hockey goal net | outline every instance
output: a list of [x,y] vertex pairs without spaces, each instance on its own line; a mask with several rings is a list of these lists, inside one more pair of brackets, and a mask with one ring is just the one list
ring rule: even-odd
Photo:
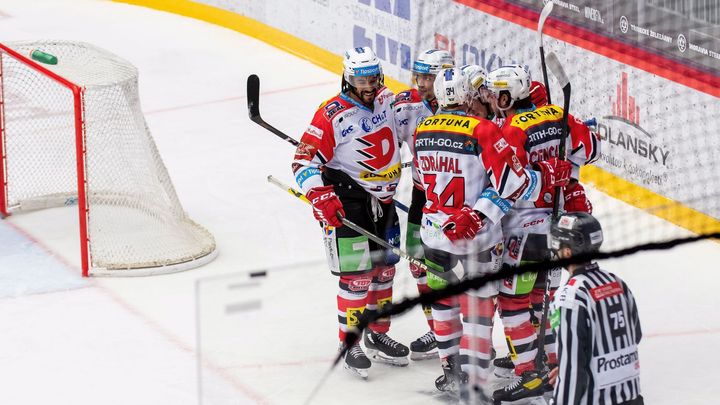
[[208,231],[190,219],[183,209],[141,111],[138,88],[138,71],[132,64],[102,49],[86,43],[59,41],[0,43],[0,176],[1,180],[0,211],[4,216],[14,213],[77,204],[79,208],[79,228],[83,275],[144,275],[179,271],[203,265],[215,256],[215,240]]

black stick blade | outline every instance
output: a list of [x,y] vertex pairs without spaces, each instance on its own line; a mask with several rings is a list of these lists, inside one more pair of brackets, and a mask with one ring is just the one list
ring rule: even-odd
[[253,74],[248,76],[247,83],[247,93],[248,111],[250,119],[254,121],[260,117],[259,106],[259,94],[260,80],[258,76]]

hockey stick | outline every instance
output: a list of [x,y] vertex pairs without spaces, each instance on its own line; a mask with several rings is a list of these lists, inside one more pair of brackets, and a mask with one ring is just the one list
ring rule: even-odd
[[[558,155],[561,160],[566,160],[566,141],[569,131],[568,125],[571,90],[571,85],[567,76],[555,53],[551,52],[547,58],[548,65],[561,86],[563,94],[563,115],[561,125],[562,131],[560,139],[560,143],[558,151]],[[559,202],[560,188],[558,185],[555,189],[556,193],[553,203],[552,219],[556,219],[559,212]]]
[[[398,256],[417,266],[426,272],[429,271],[425,263],[413,257],[399,248],[393,246],[383,239],[378,237],[351,221],[343,217],[338,214],[338,217],[344,225],[365,236],[369,239]],[[270,174],[266,180],[271,183],[286,191],[297,198],[308,204],[312,204],[303,193],[285,184]]]
[[541,60],[541,66],[545,88],[546,88],[547,98],[548,104],[552,104],[549,84],[549,80],[547,72],[546,61],[543,43],[543,30],[545,22],[547,18],[552,11],[554,3],[553,1],[548,1],[546,5],[543,8],[541,12],[538,24],[537,33],[538,31],[538,42]]
[[[365,236],[379,245],[391,251],[396,255],[403,258],[427,272],[430,271],[424,262],[419,261],[402,250],[391,245],[386,241],[369,232],[353,222],[343,217],[338,212],[337,216],[344,225]],[[309,404],[327,380],[335,367],[344,357],[350,345],[347,340],[358,339],[359,335],[354,335],[349,332],[346,338],[345,346],[338,354],[335,358],[329,370],[327,370],[323,376],[313,389],[308,397],[302,404]],[[271,183],[286,191],[290,194],[304,202],[311,205],[311,203],[305,195],[299,191],[289,186],[270,174],[266,179]]]
[[[563,107],[563,115],[561,123],[561,134],[558,155],[560,159],[566,160],[566,141],[569,130],[568,125],[571,90],[571,85],[567,76],[555,53],[551,52],[547,58],[548,65],[553,74],[561,85],[564,98]],[[543,303],[542,314],[538,336],[538,349],[535,361],[536,365],[538,371],[542,371],[544,364],[545,344],[546,326],[548,318],[551,282],[550,270],[546,271],[545,289],[543,297]],[[561,190],[559,186],[555,188],[555,194],[553,204],[552,221],[557,219],[559,212],[560,194]]]
[[286,141],[294,146],[298,146],[299,142],[271,125],[264,121],[260,114],[259,107],[259,93],[260,81],[258,76],[252,73],[247,80],[247,97],[249,118],[257,124],[268,130],[277,136]]
[[[295,146],[299,146],[299,141],[291,137],[268,123],[261,117],[259,109],[259,91],[260,81],[258,76],[252,73],[247,80],[247,91],[248,111],[250,119],[257,124],[268,130],[282,139]],[[412,165],[410,162],[405,162],[401,164],[401,168],[406,168]]]
[[[268,123],[260,116],[259,105],[260,80],[258,76],[252,73],[247,80],[247,98],[249,119],[292,145],[296,147],[299,145],[299,141],[284,133]],[[397,200],[393,200],[396,207],[407,213],[409,212],[409,208],[405,205]],[[401,167],[409,167],[411,163],[403,163]]]

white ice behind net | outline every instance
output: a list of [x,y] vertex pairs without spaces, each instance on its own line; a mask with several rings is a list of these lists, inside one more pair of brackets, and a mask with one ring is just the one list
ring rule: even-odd
[[[85,43],[45,41],[14,43],[8,45],[22,55],[29,55],[34,48],[58,57],[57,65],[42,65],[84,89],[84,116],[86,131],[86,171],[89,214],[88,234],[90,241],[91,273],[100,274],[108,271],[114,274],[123,269],[144,269],[126,273],[139,274],[176,271],[198,266],[214,256],[215,240],[209,232],[191,220],[183,210],[141,111],[138,89],[138,71],[130,63],[106,51]],[[23,211],[77,203],[77,169],[73,101],[72,90],[3,52],[2,63],[7,155],[8,205],[9,211]]]

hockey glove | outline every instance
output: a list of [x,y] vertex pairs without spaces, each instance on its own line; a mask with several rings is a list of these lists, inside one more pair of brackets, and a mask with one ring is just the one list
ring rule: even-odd
[[585,212],[589,214],[592,214],[593,207],[591,203],[587,198],[584,188],[577,180],[572,180],[564,189],[564,209],[568,212]]
[[342,204],[342,203],[334,192],[333,186],[316,187],[312,188],[307,194],[307,197],[313,205],[313,213],[316,219],[329,225],[335,227],[341,227],[343,222],[337,217],[338,212],[343,218],[345,215]]
[[530,95],[531,101],[536,107],[540,107],[548,105],[547,92],[545,86],[541,83],[536,81],[532,81],[530,88]]
[[442,226],[443,231],[447,238],[452,242],[462,239],[470,240],[473,239],[483,226],[481,214],[467,206],[465,206],[458,211],[450,215],[447,221]]
[[568,184],[572,169],[572,164],[568,161],[553,157],[547,160],[538,162],[533,165],[534,169],[541,172],[542,180],[542,191],[541,195],[548,191],[551,192],[554,187],[563,187]]

